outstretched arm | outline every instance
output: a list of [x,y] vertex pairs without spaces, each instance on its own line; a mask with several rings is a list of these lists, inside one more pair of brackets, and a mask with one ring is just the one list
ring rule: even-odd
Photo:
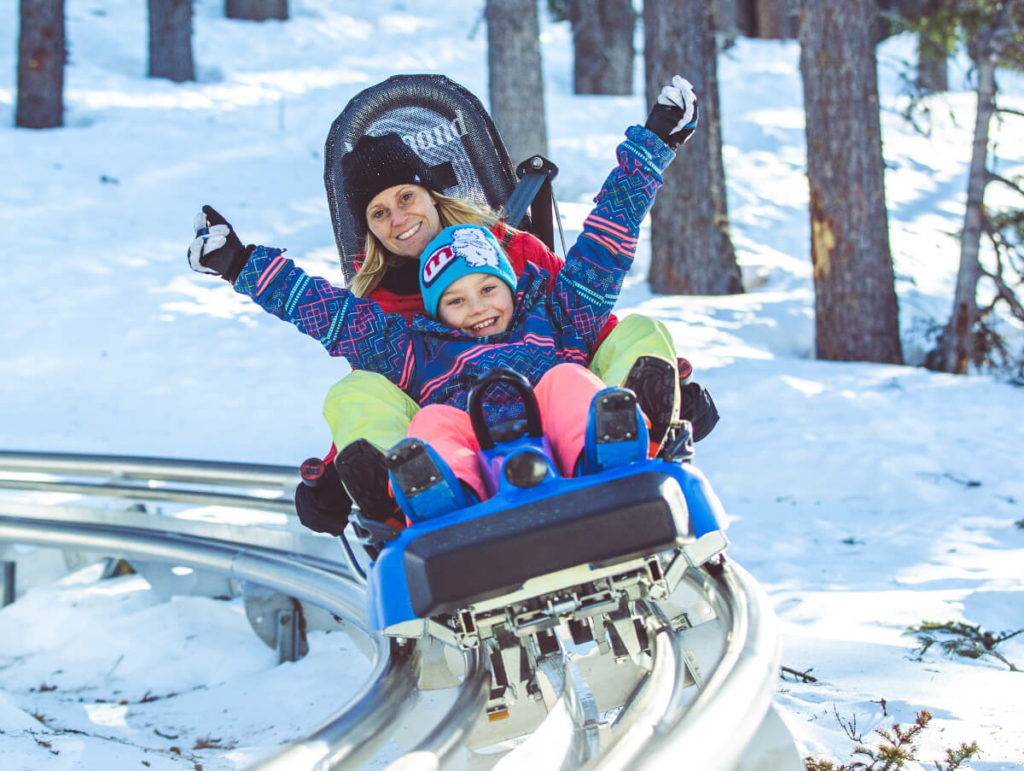
[[250,297],[266,311],[293,324],[303,333],[319,341],[332,356],[345,356],[353,367],[379,373],[404,389],[411,374],[412,350],[409,323],[398,313],[385,313],[375,301],[360,298],[320,277],[311,276],[283,255],[281,250],[257,246],[234,284],[235,291]]
[[644,127],[633,126],[626,131],[627,140],[617,147],[618,165],[609,175],[595,199],[595,205],[584,222],[583,232],[567,255],[566,265],[558,277],[555,291],[565,324],[573,325],[586,348],[593,349],[599,332],[617,301],[624,278],[633,261],[641,223],[646,216],[663,181],[662,173],[675,156],[675,149],[692,135],[697,123],[697,101],[691,85],[681,77],[675,76],[670,84],[664,87]]
[[194,270],[219,275],[232,283],[234,290],[251,298],[266,311],[294,325],[303,333],[319,341],[332,356],[345,356],[354,367],[379,373],[404,388],[412,373],[412,349],[409,325],[399,314],[386,313],[373,301],[356,297],[347,290],[333,285],[325,279],[309,275],[283,255],[283,250],[254,245],[244,246],[230,225],[211,207],[206,206],[196,219],[196,237],[189,249],[189,263]]

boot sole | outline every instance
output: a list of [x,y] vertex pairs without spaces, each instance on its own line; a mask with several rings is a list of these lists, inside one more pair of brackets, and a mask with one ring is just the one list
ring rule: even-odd
[[679,377],[678,370],[669,362],[652,356],[640,356],[629,374],[624,386],[636,393],[639,406],[650,422],[650,439],[653,444],[661,445],[675,417],[675,387]]
[[364,440],[358,440],[344,447],[334,461],[340,478],[351,499],[363,517],[385,523],[389,518],[393,518],[396,507],[394,502],[388,493],[388,477],[386,461],[383,453],[370,443]]

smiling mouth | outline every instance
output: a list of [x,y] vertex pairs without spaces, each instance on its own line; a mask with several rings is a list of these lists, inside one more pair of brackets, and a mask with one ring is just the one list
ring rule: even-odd
[[404,232],[396,236],[396,240],[401,241],[407,240],[416,234],[421,227],[423,223],[418,223]]
[[496,325],[498,321],[498,317],[493,317],[473,325],[469,329],[472,333],[478,335],[491,327]]

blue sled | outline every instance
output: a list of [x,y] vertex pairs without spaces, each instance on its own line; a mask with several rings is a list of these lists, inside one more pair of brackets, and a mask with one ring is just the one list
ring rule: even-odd
[[[434,636],[459,647],[473,647],[483,638],[506,632],[522,635],[572,619],[589,617],[640,599],[665,597],[687,567],[698,567],[718,557],[726,548],[724,509],[704,475],[691,464],[658,460],[638,460],[581,477],[565,478],[558,473],[540,429],[538,416],[529,409],[533,393],[523,394],[528,416],[527,434],[507,441],[494,441],[485,427],[476,429],[481,444],[480,461],[494,493],[488,500],[436,517],[415,522],[384,546],[366,577],[370,626],[386,634],[407,637]],[[471,417],[481,398],[470,395]]]

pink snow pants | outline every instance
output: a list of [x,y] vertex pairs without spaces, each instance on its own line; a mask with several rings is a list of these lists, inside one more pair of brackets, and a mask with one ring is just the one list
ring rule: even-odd
[[[605,383],[592,372],[579,364],[563,363],[546,372],[534,388],[545,435],[555,456],[557,467],[564,477],[572,476],[576,461],[583,449],[589,408],[594,395],[606,388]],[[427,441],[449,465],[458,478],[472,487],[481,500],[488,498],[477,456],[479,447],[468,413],[448,405],[435,404],[423,407],[412,419],[407,436]]]

